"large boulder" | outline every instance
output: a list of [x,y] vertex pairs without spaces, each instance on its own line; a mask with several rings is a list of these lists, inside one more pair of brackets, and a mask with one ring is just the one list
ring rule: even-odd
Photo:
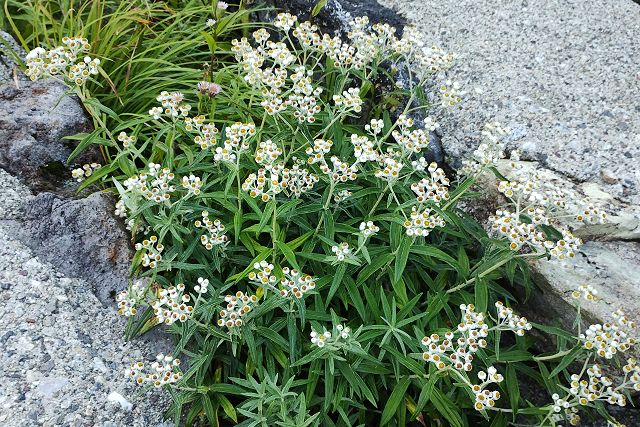
[[56,194],[44,192],[37,195],[25,203],[18,237],[41,259],[49,262],[66,275],[81,278],[92,284],[97,297],[105,304],[113,303],[115,293],[126,288],[130,261],[133,255],[128,235],[121,222],[113,214],[113,199],[106,193],[94,193],[87,197],[79,199],[66,199]]

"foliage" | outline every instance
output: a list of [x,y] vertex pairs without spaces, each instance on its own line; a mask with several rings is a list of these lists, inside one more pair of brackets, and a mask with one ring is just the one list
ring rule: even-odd
[[[348,42],[321,34],[314,26],[282,13],[265,30],[247,21],[249,10],[185,2],[173,11],[166,2],[84,2],[76,14],[61,16],[64,4],[42,0],[23,7],[9,1],[15,27],[25,45],[56,42],[70,33],[91,40],[90,55],[98,58],[102,79],[90,77],[79,84],[50,69],[47,50],[28,58],[27,68],[65,80],[84,102],[98,125],[93,133],[79,136],[76,154],[91,144],[101,144],[107,164],[75,173],[84,184],[101,183],[121,196],[117,208],[137,242],[132,267],[132,285],[117,297],[121,314],[130,317],[130,337],[162,324],[176,337],[176,352],[149,365],[134,362],[129,373],[140,383],[166,388],[174,399],[170,412],[177,422],[251,426],[426,425],[441,421],[450,425],[506,425],[512,422],[547,425],[575,419],[578,409],[592,408],[610,419],[602,403],[623,404],[625,394],[640,383],[639,367],[629,361],[624,381],[614,388],[598,368],[587,368],[597,357],[609,359],[634,344],[626,331],[634,326],[619,313],[612,324],[575,334],[549,326],[532,324],[509,308],[515,291],[532,291],[526,259],[540,257],[570,258],[580,241],[553,222],[554,209],[540,194],[535,178],[521,173],[511,182],[495,170],[496,161],[503,157],[502,126],[488,125],[481,145],[461,177],[448,177],[438,165],[425,159],[430,133],[438,121],[425,113],[458,103],[460,86],[443,78],[454,57],[436,47],[425,49],[418,33],[408,28],[401,39],[385,24],[370,26],[365,17],[354,20]],[[461,201],[474,202],[472,188],[479,178],[495,171],[506,204],[495,214],[491,233],[458,206]],[[535,356],[533,328],[555,336],[556,353]],[[547,390],[554,403],[535,404],[520,388],[527,381]],[[62,48],[71,68],[80,56]],[[252,38],[230,41],[251,28]],[[579,376],[589,379],[585,398]],[[172,357],[187,356],[183,366]],[[588,288],[576,292],[586,298]]]

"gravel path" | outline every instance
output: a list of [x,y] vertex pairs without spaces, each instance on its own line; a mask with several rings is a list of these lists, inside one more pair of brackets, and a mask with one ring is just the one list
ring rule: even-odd
[[138,388],[124,377],[124,370],[131,361],[153,358],[167,343],[159,342],[152,344],[139,340],[126,344],[123,338],[125,322],[117,316],[113,307],[104,307],[92,293],[88,284],[80,280],[65,277],[32,255],[29,249],[13,238],[21,205],[31,194],[20,182],[0,169],[0,291],[0,384],[0,427],[58,426],[107,427],[156,427],[172,425],[162,422],[162,412],[167,406],[167,397],[157,392],[141,396]]
[[451,74],[468,92],[463,104],[447,113],[443,122],[444,146],[449,155],[456,158],[475,147],[473,139],[487,120],[498,120],[512,128],[512,143],[524,153],[523,159],[540,160],[548,167],[578,181],[593,181],[604,185],[605,190],[636,205],[640,204],[640,45],[640,5],[628,0],[378,0],[382,4],[399,12],[424,32],[426,44],[435,43],[459,55]]

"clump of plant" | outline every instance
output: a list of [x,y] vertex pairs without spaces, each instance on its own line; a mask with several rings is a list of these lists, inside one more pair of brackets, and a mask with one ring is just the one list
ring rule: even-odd
[[[129,316],[131,336],[161,324],[177,337],[174,355],[161,355],[150,365],[135,361],[127,373],[140,384],[166,388],[174,399],[170,411],[177,423],[244,426],[427,425],[444,422],[450,425],[558,425],[578,422],[578,412],[595,410],[612,421],[603,403],[625,405],[630,390],[640,389],[640,370],[633,359],[626,362],[623,381],[616,383],[605,375],[597,360],[614,359],[634,345],[634,324],[617,312],[612,322],[574,333],[532,323],[512,310],[512,287],[530,288],[526,258],[570,259],[581,242],[554,219],[568,213],[584,221],[599,221],[603,215],[586,202],[575,205],[541,183],[535,173],[517,172],[511,181],[495,171],[495,162],[505,157],[503,137],[508,131],[497,124],[486,125],[481,145],[456,178],[425,156],[437,118],[426,114],[432,104],[446,108],[460,101],[460,87],[445,78],[454,56],[436,47],[426,47],[417,31],[407,28],[401,38],[386,24],[370,25],[366,17],[356,18],[346,40],[323,34],[311,23],[282,12],[273,23],[225,44],[209,26],[216,49],[223,49],[228,59],[188,93],[162,91],[148,113],[127,116],[112,132],[119,144],[104,144],[111,162],[88,175],[94,183],[109,176],[120,197],[117,207],[137,242],[132,268],[133,284],[117,296],[120,315]],[[496,173],[505,202],[490,220],[489,232],[457,206],[481,176]],[[556,353],[534,355],[532,328],[556,335]],[[523,381],[533,381],[549,393],[548,403],[534,404],[519,391]],[[395,80],[402,68],[408,77],[402,84],[390,86],[380,82]],[[575,295],[593,300],[593,292],[584,286]]]

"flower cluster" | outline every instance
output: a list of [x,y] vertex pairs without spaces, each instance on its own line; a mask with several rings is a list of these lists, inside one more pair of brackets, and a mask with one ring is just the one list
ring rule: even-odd
[[[559,394],[555,393],[552,395],[553,403],[553,414],[550,418],[557,423],[566,420],[572,425],[578,425],[580,418],[578,414],[578,409],[572,406],[571,402],[565,399],[560,398]],[[560,413],[564,411],[564,415]]]
[[[212,98],[219,94],[222,90],[222,88],[219,84],[211,82],[205,81],[200,81],[197,85],[197,89],[200,93]],[[215,21],[211,24],[211,25],[215,25]]]
[[63,75],[68,81],[77,86],[82,86],[91,75],[97,75],[99,71],[100,59],[84,56],[80,62],[78,57],[89,51],[90,47],[88,42],[85,38],[75,37],[65,37],[62,41],[62,45],[49,50],[38,47],[29,52],[26,57],[26,62],[27,68],[25,73],[31,80],[35,80],[52,76]]
[[225,234],[225,226],[218,219],[210,220],[208,211],[202,211],[202,220],[196,220],[194,225],[199,228],[204,228],[209,233],[201,235],[201,243],[209,250],[213,249],[213,247],[224,246],[228,242],[228,238]]
[[342,345],[344,341],[349,339],[351,335],[351,329],[348,327],[341,324],[336,324],[333,332],[327,331],[325,328],[322,334],[313,329],[310,334],[311,338],[311,343],[320,348],[327,346],[333,349]]
[[474,384],[471,388],[475,396],[475,400],[474,407],[477,411],[481,411],[485,409],[494,407],[496,402],[500,397],[500,393],[497,391],[491,391],[485,388],[488,385],[494,383],[499,383],[503,381],[503,376],[497,372],[496,367],[490,366],[487,370],[478,372],[478,378],[483,382],[480,384]]
[[578,287],[578,289],[574,290],[571,295],[575,299],[580,299],[582,298],[588,301],[594,302],[599,299],[597,295],[598,294],[597,290],[592,287],[592,286],[587,284],[583,284]]
[[623,381],[622,387],[626,387],[631,389],[635,391],[640,391],[640,366],[637,362],[635,358],[629,358],[626,365],[623,366],[623,371],[625,374],[624,383]]
[[455,105],[461,102],[463,93],[461,90],[461,86],[459,82],[453,82],[448,80],[440,86],[441,100],[441,106],[447,108]]
[[434,161],[428,167],[429,176],[422,179],[418,182],[411,185],[411,188],[416,195],[417,202],[422,204],[427,201],[431,201],[438,205],[444,200],[449,200],[449,192],[448,194],[449,181],[444,172]]
[[463,303],[460,307],[462,314],[462,320],[457,329],[458,339],[454,342],[454,332],[446,332],[443,341],[437,333],[422,339],[422,345],[426,347],[423,357],[424,360],[433,363],[440,371],[450,366],[460,371],[472,371],[473,354],[481,348],[487,347],[487,343],[485,339],[488,335],[489,327],[485,321],[485,317],[484,313],[476,313],[474,304],[464,305]]
[[199,145],[202,150],[205,150],[218,144],[219,130],[213,123],[204,123],[205,117],[201,115],[192,118],[190,117],[185,117],[185,129],[190,132],[195,132],[194,142]]
[[203,294],[207,293],[209,284],[209,280],[201,277],[198,277],[197,282],[198,284],[194,286],[194,290],[199,294]]
[[125,149],[131,148],[135,143],[138,139],[133,135],[127,135],[127,133],[123,131],[119,133],[117,138],[122,144]]
[[413,206],[410,216],[403,224],[406,230],[406,234],[411,237],[416,236],[427,236],[435,227],[443,227],[446,225],[443,218],[431,209],[427,207],[419,209]]
[[378,226],[373,223],[373,221],[368,221],[366,222],[362,222],[359,227],[360,234],[365,238],[367,238],[375,234],[380,230]]
[[630,330],[636,327],[635,322],[629,320],[620,309],[612,314],[614,321],[610,323],[598,324],[593,324],[579,337],[583,342],[583,347],[589,350],[594,350],[598,356],[610,359],[619,352],[625,352],[636,344],[636,339],[630,336]]
[[531,330],[532,326],[527,320],[526,317],[522,317],[514,313],[514,311],[510,308],[505,306],[502,302],[498,301],[495,305],[497,312],[498,323],[497,328],[500,330],[506,330],[513,331],[516,335],[521,336],[525,335],[525,331]]
[[189,295],[184,292],[185,288],[185,284],[178,284],[165,289],[159,289],[157,292],[158,299],[152,302],[151,306],[155,317],[158,323],[163,323],[167,325],[171,325],[177,321],[184,322],[189,318],[194,308],[187,304],[191,299]]
[[149,115],[158,120],[164,115],[169,117],[174,121],[180,118],[187,117],[191,109],[189,104],[184,103],[184,95],[180,92],[171,92],[163,91],[157,96],[156,100],[161,103],[161,107],[154,107],[149,110]]
[[280,281],[282,288],[280,291],[281,296],[286,297],[292,296],[299,300],[307,293],[314,290],[316,285],[314,279],[310,276],[302,273],[296,269],[290,269],[285,266],[282,270],[284,276]]
[[[278,174],[281,166],[277,164],[277,167],[271,168],[269,171],[263,168],[258,169],[257,173],[251,173],[242,185],[242,190],[248,192],[251,198],[261,197],[259,198],[264,202],[266,202],[282,191]],[[269,178],[266,177],[269,172]]]
[[241,153],[249,149],[249,139],[256,134],[255,124],[251,123],[243,123],[237,122],[225,128],[225,134],[226,138],[223,147],[217,147],[215,152],[214,159],[216,161],[234,162]]
[[118,308],[118,314],[126,317],[135,316],[137,312],[137,304],[144,300],[147,294],[147,287],[140,281],[136,281],[127,289],[122,291],[116,296],[116,300]]
[[145,364],[142,362],[136,362],[131,364],[129,369],[126,374],[134,379],[138,384],[151,383],[156,387],[160,387],[178,382],[183,376],[182,372],[179,370],[180,360],[171,356],[160,353],[156,356],[156,360],[151,365],[149,370],[145,372]]
[[479,172],[485,168],[494,165],[501,159],[505,159],[505,145],[504,138],[511,131],[504,127],[498,122],[490,122],[485,125],[481,133],[482,141],[472,154],[471,158],[463,160],[460,172],[463,175],[473,175]]
[[351,255],[351,250],[348,243],[344,242],[339,245],[332,246],[332,252],[335,254],[337,261],[341,262]]
[[334,203],[338,203],[342,202],[346,200],[351,196],[352,196],[352,192],[348,190],[344,189],[342,189],[335,194],[334,199]]
[[381,169],[375,172],[375,177],[385,180],[391,184],[395,183],[400,176],[400,171],[404,166],[402,162],[398,160],[393,156],[388,154],[381,157],[379,161]]
[[187,195],[199,195],[201,191],[200,189],[202,186],[202,182],[200,178],[192,174],[191,175],[182,177],[182,187],[187,190]]
[[144,239],[141,243],[136,243],[135,246],[136,251],[143,251],[141,260],[142,266],[151,268],[152,269],[156,268],[159,261],[161,261],[162,257],[161,253],[163,252],[164,248],[162,244],[158,242],[157,236],[152,236],[148,239]]
[[128,191],[142,196],[148,200],[154,201],[156,203],[162,203],[169,200],[171,193],[175,191],[175,185],[171,184],[175,176],[168,168],[161,168],[160,164],[152,163],[148,163],[148,173],[142,173],[132,176],[123,182]]
[[225,327],[230,330],[241,327],[243,324],[243,318],[253,309],[253,305],[257,303],[258,298],[254,295],[250,295],[239,291],[234,295],[226,295],[224,300],[227,304],[225,309],[221,310],[219,313],[220,318],[217,323],[219,327]]
[[266,285],[271,285],[276,284],[277,280],[276,276],[272,274],[274,270],[274,265],[267,262],[263,260],[254,264],[253,267],[255,271],[250,272],[248,276],[249,280],[258,286],[263,287]]
[[303,193],[312,189],[319,180],[317,176],[311,173],[306,169],[302,168],[299,164],[295,164],[290,168],[286,168],[282,169],[280,180],[280,186],[284,189],[286,193],[295,197],[300,197]]
[[354,155],[356,158],[357,162],[364,163],[370,161],[374,161],[378,160],[379,156],[378,152],[375,148],[374,143],[365,136],[360,136],[355,134],[351,134],[351,142],[354,148]]
[[256,163],[261,165],[266,166],[273,164],[278,158],[282,154],[282,150],[278,146],[270,140],[265,140],[267,141],[262,141],[258,144],[258,148],[254,156]]
[[342,108],[345,111],[353,111],[357,113],[362,111],[362,107],[363,101],[360,97],[360,88],[350,88],[344,91],[340,94],[333,95],[333,100],[335,105]]
[[423,149],[427,147],[429,143],[428,131],[424,129],[411,129],[414,123],[413,119],[403,114],[399,116],[399,117],[396,123],[398,127],[392,133],[392,135],[405,154],[418,153]]
[[77,168],[72,171],[72,176],[76,181],[81,182],[92,175],[95,171],[101,167],[101,165],[97,163],[92,163],[90,164],[84,164],[81,168]]
[[336,156],[332,156],[330,159],[332,166],[331,168],[323,159],[320,165],[320,169],[324,174],[329,176],[330,180],[334,183],[344,183],[348,181],[353,181],[357,179],[357,174],[358,170],[355,164],[351,165],[347,162],[341,160]]

